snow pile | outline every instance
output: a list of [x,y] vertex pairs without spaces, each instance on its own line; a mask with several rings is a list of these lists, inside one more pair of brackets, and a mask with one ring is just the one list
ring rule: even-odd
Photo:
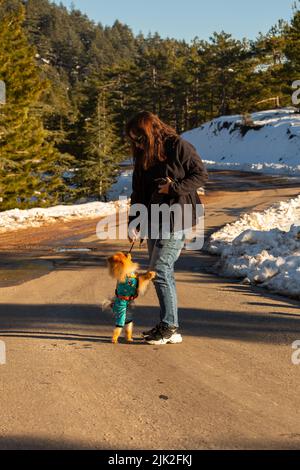
[[[132,192],[132,170],[123,170],[120,174],[117,181],[111,188],[108,194],[108,202],[90,202],[81,204],[67,205],[62,205],[46,208],[35,208],[24,210],[16,209],[0,212],[0,233],[31,227],[38,227],[44,224],[59,221],[67,221],[79,219],[98,218],[112,215],[121,210],[126,210],[129,204],[129,198]],[[65,176],[72,178],[73,172]],[[122,200],[118,199],[122,196]]]
[[242,115],[226,116],[215,119],[197,128],[183,134],[184,138],[194,145],[198,152],[205,162],[208,168],[224,170],[232,170],[251,171],[274,174],[280,174],[300,176],[300,112],[296,109],[292,107],[254,113],[245,120]]
[[231,277],[244,278],[246,283],[259,284],[275,292],[293,297],[300,298],[300,195],[298,197],[287,202],[282,202],[273,206],[261,213],[254,212],[246,215],[234,223],[227,225],[219,231],[213,234],[207,243],[206,247],[209,252],[221,256],[218,267],[224,275]]
[[37,227],[47,223],[51,223],[58,220],[63,221],[68,221],[77,219],[103,217],[115,214],[118,211],[126,208],[128,203],[127,199],[122,201],[102,202],[93,202],[84,204],[70,205],[63,205],[46,208],[34,208],[26,210],[13,209],[4,212],[0,212],[0,233],[30,227]]

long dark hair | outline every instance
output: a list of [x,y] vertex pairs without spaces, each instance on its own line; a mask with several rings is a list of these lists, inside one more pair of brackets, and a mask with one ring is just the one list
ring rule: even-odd
[[[165,143],[166,139],[172,138],[176,141],[180,138],[175,129],[161,121],[158,116],[150,112],[142,111],[133,116],[128,122],[126,126],[126,134],[129,138],[131,143],[133,156],[135,165],[139,166],[146,170],[152,166],[158,161],[164,161],[168,158],[165,153]],[[143,148],[139,147],[140,144]]]

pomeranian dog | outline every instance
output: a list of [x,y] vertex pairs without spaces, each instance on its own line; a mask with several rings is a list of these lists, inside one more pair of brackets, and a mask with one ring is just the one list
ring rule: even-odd
[[151,271],[141,274],[137,274],[139,267],[138,263],[133,262],[131,255],[119,252],[107,259],[110,276],[117,281],[116,289],[114,298],[109,302],[116,320],[115,328],[113,332],[112,343],[116,345],[125,325],[125,337],[127,342],[133,342],[133,322],[132,315],[130,311],[130,306],[135,299],[140,295],[144,295],[151,281],[155,278],[156,274],[155,272]]

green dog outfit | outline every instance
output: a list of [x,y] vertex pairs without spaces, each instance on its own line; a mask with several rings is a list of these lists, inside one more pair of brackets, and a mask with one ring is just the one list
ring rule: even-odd
[[132,273],[126,277],[125,282],[118,282],[115,293],[115,297],[112,308],[116,319],[116,327],[123,328],[125,324],[132,323],[132,316],[128,309],[129,304],[138,297],[138,279],[136,275]]

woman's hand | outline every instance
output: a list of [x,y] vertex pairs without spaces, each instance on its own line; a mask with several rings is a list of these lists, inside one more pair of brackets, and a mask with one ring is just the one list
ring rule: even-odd
[[159,194],[167,194],[165,195],[169,194],[169,189],[172,182],[172,181],[168,176],[167,179],[167,183],[159,186]]
[[132,243],[138,240],[139,236],[139,234],[138,230],[134,228],[130,228],[128,231],[128,239],[130,243]]

